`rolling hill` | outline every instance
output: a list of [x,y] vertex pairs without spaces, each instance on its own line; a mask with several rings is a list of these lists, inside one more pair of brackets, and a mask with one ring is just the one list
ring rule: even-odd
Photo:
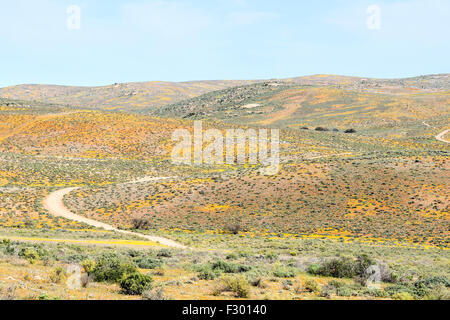
[[249,83],[249,81],[204,81],[176,83],[164,82],[158,82],[153,82],[127,83],[96,87],[83,87],[51,85],[27,84],[3,88],[0,88],[0,97],[4,98],[20,100],[36,101],[66,105],[70,105],[83,108],[111,110],[138,110],[145,107],[153,107],[175,102],[200,95],[208,92],[225,88]]
[[116,83],[111,85],[95,87],[85,87],[50,85],[32,84],[26,84],[9,87],[0,88],[0,98],[30,101],[35,101],[73,106],[83,108],[109,110],[134,111],[151,110],[158,107],[172,104],[208,93],[234,87],[259,83],[269,83],[272,87],[297,85],[306,86],[322,87],[333,86],[340,89],[381,93],[409,93],[417,91],[424,92],[437,92],[450,90],[449,80],[450,74],[432,75],[401,79],[376,79],[331,75],[317,75],[285,79],[259,80],[192,81],[188,82],[168,82],[156,81],[152,82]]

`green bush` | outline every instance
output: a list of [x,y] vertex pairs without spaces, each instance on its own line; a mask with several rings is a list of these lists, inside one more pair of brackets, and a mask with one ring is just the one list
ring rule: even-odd
[[95,260],[90,259],[86,259],[81,262],[81,266],[87,274],[93,274],[94,270],[95,270],[96,264]]
[[211,269],[226,273],[244,273],[249,271],[252,270],[252,267],[246,265],[240,264],[231,263],[221,260],[220,260],[213,262],[211,265]]
[[313,275],[320,275],[322,269],[321,265],[317,264],[312,264],[310,265],[309,265],[306,271],[310,274]]
[[261,287],[259,288],[265,287],[263,276],[259,271],[252,271],[246,274],[246,278],[250,285],[254,286],[255,287]]
[[407,284],[395,284],[397,285],[392,285],[384,288],[384,290],[387,294],[389,297],[394,298],[395,295],[399,293],[407,293],[411,295],[411,296],[415,296],[416,295],[416,291],[414,287],[414,286]]
[[228,260],[236,260],[238,259],[238,255],[234,253],[231,253],[227,255],[226,258]]
[[320,271],[320,275],[331,277],[340,278],[354,278],[357,274],[355,262],[349,258],[340,258],[338,259],[334,259],[323,264]]
[[228,277],[221,278],[213,293],[214,295],[218,295],[224,292],[233,292],[237,298],[248,298],[250,293],[250,286],[248,282],[245,278],[241,276],[237,277],[232,277],[228,276]]
[[101,282],[107,282],[116,283],[123,279],[126,276],[137,272],[136,266],[129,261],[120,258],[112,254],[108,254],[101,257],[96,263],[93,273],[96,281]]
[[198,277],[199,279],[204,280],[213,280],[219,277],[220,276],[220,272],[216,270],[208,269],[210,268],[205,268],[205,269],[199,272]]
[[438,286],[428,291],[424,298],[426,300],[450,300],[450,289],[447,287],[440,285],[442,286]]
[[349,297],[353,296],[354,292],[355,291],[345,285],[344,287],[342,287],[336,288],[336,293],[338,296],[345,297]]
[[421,280],[415,282],[414,285],[416,288],[423,288],[432,289],[436,287],[441,286],[450,287],[450,282],[447,278],[440,276],[435,276],[437,277],[428,278]]
[[422,298],[425,296],[430,295],[431,292],[437,288],[442,287],[448,288],[450,287],[450,283],[447,278],[440,276],[435,276],[437,277],[433,277],[424,279],[417,281],[413,284],[414,288],[414,292],[417,297]]
[[146,290],[151,288],[151,284],[153,280],[150,276],[136,272],[134,273],[128,274],[122,279],[121,279],[119,283],[123,294],[132,295],[140,295]]
[[274,277],[275,276],[279,278],[292,278],[296,276],[298,272],[295,268],[282,266],[280,266],[276,268],[273,270]]
[[22,248],[20,252],[19,251],[19,256],[27,260],[32,264],[34,264],[40,257],[38,253],[35,249],[31,248]]
[[162,262],[160,259],[150,256],[146,256],[142,257],[138,257],[138,258],[134,260],[138,267],[142,269],[155,269],[161,267],[163,263]]
[[170,250],[166,249],[163,249],[159,250],[159,251],[157,255],[159,257],[165,257],[167,258],[172,257],[172,252]]
[[336,288],[341,288],[345,286],[345,283],[335,280],[332,280],[328,282],[328,286],[332,287],[338,289]]
[[307,272],[313,275],[318,275],[330,277],[341,278],[353,278],[358,276],[362,277],[366,276],[365,274],[368,267],[374,264],[374,263],[370,258],[365,255],[361,255],[356,259],[346,257],[336,258],[325,262],[321,265],[313,264],[308,267]]

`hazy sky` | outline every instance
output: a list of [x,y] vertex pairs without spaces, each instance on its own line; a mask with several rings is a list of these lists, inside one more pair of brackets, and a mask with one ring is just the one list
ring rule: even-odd
[[[0,86],[28,83],[79,85],[104,85],[117,82],[164,80],[175,81],[218,79],[241,79],[280,78],[322,73],[374,77],[403,77],[425,74],[450,72],[450,0],[355,1],[349,0],[312,1],[288,0],[157,0],[68,0],[0,0]],[[67,11],[72,4],[80,8],[80,29],[76,29],[76,11]]]

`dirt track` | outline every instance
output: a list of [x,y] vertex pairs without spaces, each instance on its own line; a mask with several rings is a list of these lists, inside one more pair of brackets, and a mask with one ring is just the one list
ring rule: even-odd
[[444,139],[445,135],[447,135],[450,131],[450,129],[446,130],[436,136],[435,138],[439,141],[446,143],[450,143],[450,141],[448,141]]
[[[80,188],[66,188],[54,192],[45,198],[43,202],[44,208],[50,212],[53,216],[62,217],[74,221],[80,222],[94,227],[117,232],[124,234],[133,235],[151,241],[159,243],[166,246],[177,248],[185,249],[186,247],[172,240],[166,238],[154,236],[150,236],[142,234],[135,232],[127,231],[118,229],[113,226],[94,220],[75,214],[65,207],[63,200],[64,196],[75,190]],[[162,178],[156,179],[156,178],[152,181],[159,180],[163,180],[168,178]]]

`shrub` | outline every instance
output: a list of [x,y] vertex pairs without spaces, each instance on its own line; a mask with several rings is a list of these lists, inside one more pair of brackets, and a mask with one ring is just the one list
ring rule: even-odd
[[303,286],[305,291],[310,292],[319,292],[320,290],[319,284],[315,280],[311,279],[305,281]]
[[58,266],[51,270],[50,275],[49,273],[49,278],[52,283],[61,283],[67,279],[67,274],[66,269],[61,266]]
[[142,294],[145,290],[149,289],[153,280],[150,276],[136,272],[134,273],[128,274],[122,279],[121,279],[119,283],[123,294],[132,295],[138,295]]
[[237,254],[233,253],[231,253],[227,255],[226,258],[228,260],[234,260],[238,259],[238,258]]
[[172,252],[170,250],[166,249],[163,249],[159,250],[159,251],[157,255],[159,257],[165,257],[167,258],[172,257]]
[[147,230],[150,228],[151,222],[148,218],[142,217],[136,217],[132,219],[132,224],[134,229],[139,230]]
[[231,263],[221,260],[217,260],[211,264],[211,269],[213,270],[217,270],[226,273],[244,273],[249,271],[252,270],[252,267],[243,264],[239,264]]
[[349,258],[340,258],[338,259],[334,259],[330,261],[324,263],[322,266],[319,274],[330,277],[341,278],[352,278],[357,275],[356,266],[353,260]]
[[329,131],[329,129],[322,127],[319,127],[315,128],[315,131],[319,131],[324,132]]
[[381,298],[387,298],[389,297],[388,293],[387,293],[381,289],[373,288],[367,288],[361,293],[364,295]]
[[424,299],[427,300],[450,300],[450,292],[449,288],[441,285],[432,289],[425,295]]
[[413,284],[414,288],[415,295],[421,298],[425,296],[430,294],[433,290],[439,287],[443,287],[448,288],[450,287],[450,283],[447,278],[439,276],[435,276],[437,277],[433,277],[424,279],[417,281]]
[[22,248],[22,249],[19,254],[19,256],[29,261],[29,263],[34,264],[40,257],[38,253],[35,249],[31,248]]
[[270,252],[265,255],[266,259],[267,259],[273,262],[273,261],[277,261],[279,257],[277,253],[274,252]]
[[142,297],[143,300],[160,301],[167,300],[171,300],[170,298],[166,296],[163,289],[161,288],[157,288],[159,289],[151,290],[148,289],[143,292]]
[[317,264],[313,264],[309,265],[306,271],[310,274],[313,275],[320,275],[322,268],[321,270],[321,265]]
[[353,296],[354,292],[355,291],[350,288],[345,286],[346,287],[341,287],[336,289],[336,294],[339,296],[344,297],[348,297]]
[[213,280],[219,277],[220,276],[220,272],[219,271],[206,268],[205,269],[205,270],[200,271],[198,275],[198,278],[202,280]]
[[414,282],[414,286],[419,289],[423,288],[432,289],[438,286],[441,286],[450,287],[450,282],[447,278],[440,276],[435,276],[437,277],[428,278]]
[[250,286],[248,282],[244,277],[240,276],[241,277],[225,277],[220,280],[213,293],[214,295],[218,295],[224,292],[233,292],[237,298],[248,298],[250,293]]
[[313,275],[320,275],[329,277],[342,278],[353,278],[357,276],[363,277],[367,277],[366,272],[367,268],[375,263],[366,255],[362,255],[355,259],[345,257],[337,258],[325,262],[320,266],[315,264],[308,266],[307,272]]
[[137,272],[136,266],[130,262],[120,259],[116,256],[111,254],[102,256],[96,263],[93,273],[96,281],[103,282],[118,282],[123,279],[126,275],[133,274]]
[[370,258],[366,255],[365,254],[358,256],[356,261],[355,264],[355,270],[356,274],[361,276],[365,274],[367,269],[371,266],[375,264],[375,262]]
[[239,234],[239,232],[243,230],[243,228],[241,224],[237,222],[233,222],[235,223],[230,223],[225,226],[224,229],[226,231],[230,233],[235,235]]
[[356,130],[354,129],[348,129],[343,132],[347,133],[356,133]]
[[335,280],[331,280],[328,284],[329,286],[338,289],[336,288],[341,288],[345,286],[345,283]]
[[246,274],[246,278],[250,285],[256,287],[263,288],[266,286],[264,282],[264,280],[262,276],[259,272],[253,271]]
[[384,290],[389,296],[393,298],[396,294],[401,293],[405,293],[405,292],[413,296],[416,294],[414,286],[413,286],[406,284],[399,284],[395,285],[392,285],[385,288],[384,289]]
[[146,257],[140,257],[134,260],[138,267],[144,269],[154,269],[158,268],[162,266],[162,261],[159,259],[154,257],[148,256],[144,256]]
[[82,261],[81,264],[82,267],[86,273],[91,274],[94,272],[96,265],[96,264],[95,260],[90,259],[86,259]]
[[278,277],[279,278],[292,278],[296,276],[298,272],[297,271],[295,268],[290,267],[280,266],[281,267],[277,267],[273,272],[274,276]]

